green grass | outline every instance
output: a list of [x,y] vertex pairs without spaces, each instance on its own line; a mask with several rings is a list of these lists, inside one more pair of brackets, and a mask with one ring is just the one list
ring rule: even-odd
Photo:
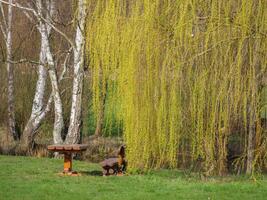
[[255,182],[244,177],[236,177],[232,176],[223,178],[217,177],[210,178],[204,182],[196,178],[189,178],[184,176],[184,174],[178,171],[162,170],[149,173],[145,175],[134,175],[119,177],[105,177],[94,175],[94,172],[100,169],[98,165],[85,162],[74,161],[74,169],[84,173],[79,177],[59,176],[57,172],[62,170],[63,161],[59,159],[38,158],[24,157],[0,156],[0,200],[13,200],[50,199],[79,200],[77,199],[104,200],[124,200],[131,199],[142,200],[149,199],[154,200],[161,199],[165,200],[178,199],[231,199],[235,200],[242,199],[267,199],[267,177],[263,176]]

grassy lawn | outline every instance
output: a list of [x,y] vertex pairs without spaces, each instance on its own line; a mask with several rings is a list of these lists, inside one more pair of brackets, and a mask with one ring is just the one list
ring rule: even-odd
[[162,170],[149,173],[145,175],[135,175],[119,177],[104,177],[97,175],[96,171],[100,169],[98,165],[85,162],[74,161],[74,169],[84,173],[79,177],[60,176],[56,173],[62,170],[63,161],[58,159],[20,157],[4,156],[0,156],[0,200],[10,200],[53,199],[76,200],[80,199],[101,200],[122,200],[131,199],[142,200],[149,199],[154,200],[161,199],[165,200],[176,199],[232,199],[230,200],[247,199],[267,199],[267,176],[263,176],[256,181],[253,181],[243,177],[239,177],[211,178],[205,181],[202,181],[195,178],[187,178],[179,171]]

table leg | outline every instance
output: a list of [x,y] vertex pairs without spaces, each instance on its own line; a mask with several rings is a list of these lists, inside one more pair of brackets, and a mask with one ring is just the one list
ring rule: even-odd
[[72,172],[72,153],[66,153],[68,152],[64,153],[64,173],[68,173]]

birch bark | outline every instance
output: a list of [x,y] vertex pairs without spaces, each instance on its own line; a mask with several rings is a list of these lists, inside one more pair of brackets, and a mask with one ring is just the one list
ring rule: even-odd
[[[59,91],[58,80],[57,76],[55,63],[52,55],[49,41],[49,37],[48,33],[51,32],[51,28],[50,24],[43,22],[42,19],[39,19],[40,26],[40,30],[42,41],[44,44],[48,66],[48,71],[51,83],[52,89],[52,93],[54,101],[55,118],[54,125],[53,134],[53,138],[54,144],[59,144],[63,143],[63,141],[61,135],[62,130],[64,125],[62,103]],[[55,2],[56,1],[52,0],[50,1],[46,1],[47,5],[47,9],[51,12],[47,14],[46,18],[47,18],[53,14],[55,9]],[[41,17],[42,14],[42,4],[41,0],[37,0],[37,6],[38,12]]]
[[82,107],[81,109],[82,103],[83,82],[84,74],[83,66],[84,64],[84,45],[85,41],[84,34],[85,27],[86,9],[85,1],[83,0],[79,0],[78,3],[78,20],[77,24],[75,40],[74,57],[74,76],[73,83],[72,98],[72,102],[70,118],[70,123],[68,131],[66,138],[65,143],[71,144],[80,143],[81,135],[80,137],[81,132],[82,120],[81,122],[82,111]]
[[52,87],[52,92],[54,100],[55,117],[53,133],[53,138],[54,144],[59,144],[63,143],[63,141],[61,135],[62,130],[64,126],[63,115],[62,103],[59,91],[57,74],[56,73],[55,65],[50,48],[48,38],[46,34],[47,33],[41,33],[46,35],[44,39],[46,44],[46,53],[48,65],[48,70]]
[[[55,65],[51,51],[49,41],[49,37],[51,33],[51,26],[43,22],[40,17],[38,19],[39,23],[38,28],[41,35],[41,47],[39,59],[41,64],[39,65],[37,86],[36,87],[35,96],[33,102],[32,113],[30,118],[25,128],[23,133],[26,143],[29,148],[32,148],[34,144],[34,138],[36,133],[47,113],[49,112],[52,101],[54,99],[55,111],[55,119],[53,133],[53,140],[55,144],[62,143],[61,132],[64,125],[63,120],[63,116],[62,105],[58,87],[58,81],[55,68]],[[47,74],[47,70],[44,65],[48,63],[48,71],[51,82],[52,88],[52,93],[46,106],[44,109],[44,96],[46,85]],[[46,16],[46,20],[49,20],[53,15],[55,11],[55,1],[46,1],[46,9],[47,13]],[[42,16],[43,8],[41,0],[36,1],[37,9],[38,16]]]
[[47,75],[47,71],[44,65],[46,62],[45,47],[43,42],[41,40],[41,47],[40,51],[39,60],[41,64],[38,67],[38,78],[36,86],[35,93],[33,101],[32,110],[30,118],[27,123],[24,129],[23,134],[24,141],[27,145],[28,146],[32,146],[34,141],[34,137],[37,131],[41,124],[41,122],[45,116],[44,110],[44,96],[45,92]]
[[[18,132],[16,131],[15,110],[15,106],[14,85],[14,70],[13,65],[10,61],[12,60],[12,19],[13,17],[12,6],[8,5],[7,18],[5,17],[4,10],[1,3],[1,11],[3,23],[0,24],[1,26],[1,30],[5,40],[6,46],[6,54],[7,60],[6,64],[7,72],[7,83],[8,87],[7,90],[8,118],[8,130],[10,135],[14,140],[18,140],[19,138]],[[14,0],[8,0],[9,4],[12,4]]]

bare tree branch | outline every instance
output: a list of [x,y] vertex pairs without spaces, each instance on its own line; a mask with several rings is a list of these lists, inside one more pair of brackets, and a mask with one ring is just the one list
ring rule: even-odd
[[31,21],[29,22],[32,22],[33,24],[34,20],[29,14],[27,11],[23,10],[24,15]]
[[60,34],[63,38],[65,38],[68,43],[74,48],[75,48],[75,45],[69,37],[68,39],[68,36],[59,29],[53,25],[53,23],[49,22],[53,20],[48,20],[43,17],[41,13],[37,13],[33,8],[25,7],[17,3],[10,3],[3,0],[0,0],[0,4],[2,1],[2,3],[18,8],[23,10],[26,11],[32,12],[39,20],[43,20],[46,23],[53,28],[53,30]]
[[0,0],[0,4],[1,3],[15,7],[21,9],[32,12],[36,14],[35,10],[31,8],[25,7],[16,2],[17,3],[10,3],[6,1],[2,0]]
[[0,62],[14,64],[28,63],[36,65],[42,64],[39,62],[25,59],[17,60],[18,61],[10,60],[2,60],[4,59],[0,60]]
[[46,23],[53,28],[53,30],[60,34],[64,39],[65,37],[65,39],[72,47],[74,50],[76,47],[75,45],[70,38],[68,38],[68,36],[59,29],[52,24],[54,23],[49,22],[49,21],[42,17],[40,18]]
[[67,63],[69,60],[71,54],[72,48],[72,46],[67,53],[67,54],[64,61],[63,66],[63,71],[60,77],[59,76],[59,81],[61,81],[63,79],[68,67],[67,68]]
[[0,3],[0,11],[3,19],[3,23],[1,19],[0,21],[0,26],[2,33],[4,37],[5,42],[6,42],[7,34],[7,25],[5,16],[3,8],[2,3]]
[[3,18],[5,29],[7,28],[7,24],[5,15],[2,3],[0,1],[0,6],[1,14]]
[[6,42],[6,38],[7,38],[6,32],[2,23],[0,19],[0,28],[2,32],[5,42]]

